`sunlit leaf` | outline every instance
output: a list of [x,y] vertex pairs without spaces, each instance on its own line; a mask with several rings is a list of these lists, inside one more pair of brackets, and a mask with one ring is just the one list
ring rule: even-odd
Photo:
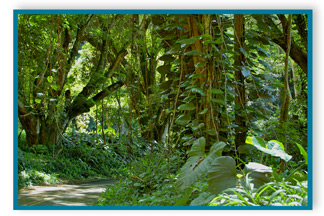
[[47,79],[48,82],[51,83],[53,82],[53,77],[52,76],[48,76]]
[[36,104],[37,103],[41,103],[41,99],[37,99],[39,98],[35,99]]

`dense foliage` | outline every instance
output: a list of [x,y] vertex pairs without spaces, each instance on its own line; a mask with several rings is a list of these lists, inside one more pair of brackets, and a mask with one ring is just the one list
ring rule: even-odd
[[307,101],[308,95],[307,46],[308,28],[307,15],[302,14],[276,15],[246,14],[150,15],[92,14],[68,15],[64,14],[50,15],[25,14],[18,17],[18,59],[19,187],[44,183],[52,184],[62,180],[78,180],[88,178],[121,178],[114,186],[108,188],[94,205],[105,206],[138,205],[156,205],[161,206],[184,205],[233,206],[276,206],[281,205],[296,206],[307,205],[308,162],[307,157]]

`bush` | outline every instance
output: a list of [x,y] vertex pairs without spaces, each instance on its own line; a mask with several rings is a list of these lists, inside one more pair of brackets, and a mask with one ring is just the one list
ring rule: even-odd
[[116,182],[113,187],[108,187],[101,197],[95,205],[104,206],[158,206],[164,206],[175,205],[177,201],[182,195],[177,193],[175,188],[176,174],[179,168],[183,163],[183,161],[179,155],[179,152],[174,152],[171,157],[168,158],[168,152],[157,150],[148,153],[145,157],[132,162],[130,166],[130,171],[126,179]]

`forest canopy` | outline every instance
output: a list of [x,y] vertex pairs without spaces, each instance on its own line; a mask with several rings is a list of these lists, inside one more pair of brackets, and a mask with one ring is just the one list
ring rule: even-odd
[[[42,149],[54,160],[67,157],[68,148],[85,148],[82,143],[104,153],[107,148],[119,155],[108,160],[120,160],[104,168],[106,175],[113,168],[118,172],[140,163],[140,158],[156,161],[151,163],[158,168],[149,172],[156,172],[165,162],[168,171],[163,173],[162,179],[171,174],[174,187],[181,196],[181,202],[157,203],[165,205],[211,204],[213,199],[225,189],[236,187],[241,180],[240,175],[251,173],[256,188],[273,181],[279,181],[292,175],[301,182],[307,181],[307,124],[308,72],[308,14],[78,14],[19,14],[18,19],[18,97],[19,149],[23,151]],[[142,180],[131,184],[136,188],[141,184],[141,194],[151,194],[163,187],[151,185],[159,183],[140,173],[149,173],[142,170],[125,176],[134,176]],[[207,186],[196,195],[193,191],[200,181],[205,182]],[[89,170],[103,170],[92,160]],[[100,200],[99,205],[112,205],[108,201]],[[304,202],[307,191],[299,201]],[[26,166],[21,166],[18,171],[25,170]],[[106,196],[112,196],[113,192],[107,192]],[[124,205],[136,205],[130,201]],[[98,154],[92,156],[98,159]]]

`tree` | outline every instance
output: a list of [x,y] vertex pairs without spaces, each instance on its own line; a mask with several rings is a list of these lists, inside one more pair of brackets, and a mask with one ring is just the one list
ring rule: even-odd
[[244,58],[244,54],[242,50],[244,49],[244,15],[234,15],[234,20],[235,24],[234,31],[235,42],[234,49],[237,54],[235,55],[234,60],[234,64],[237,68],[235,71],[235,80],[238,84],[236,86],[235,90],[236,94],[235,101],[235,122],[237,126],[235,130],[235,144],[237,149],[241,145],[245,144],[246,135],[247,131],[246,120],[246,109],[245,111],[246,103],[246,98],[244,78],[244,74],[249,75],[245,73],[248,69],[245,68]]
[[[97,15],[79,15],[75,16],[57,15],[20,15],[18,31],[19,39],[19,58],[18,62],[19,78],[19,92],[18,105],[19,119],[26,132],[27,141],[30,145],[45,144],[49,146],[53,146],[59,143],[63,134],[72,120],[77,116],[91,110],[89,109],[123,85],[125,81],[119,80],[107,86],[108,80],[112,80],[114,73],[123,60],[127,53],[125,49],[128,45],[127,43],[122,44],[123,48],[117,53],[111,52],[117,47],[111,47],[109,42],[110,32],[115,25],[115,22],[124,22],[122,17],[110,15],[101,16]],[[88,72],[89,80],[79,93],[72,92],[66,87],[73,65],[77,59],[81,48],[88,42],[92,45],[94,38],[97,42],[96,51],[99,53],[93,61],[94,67]],[[89,31],[91,28],[96,29],[95,33]],[[114,53],[111,57],[110,52]]]

